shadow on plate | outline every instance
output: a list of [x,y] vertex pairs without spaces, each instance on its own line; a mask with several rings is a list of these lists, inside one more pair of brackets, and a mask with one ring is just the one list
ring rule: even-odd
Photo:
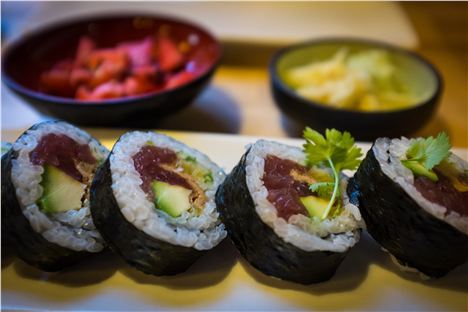
[[203,288],[216,285],[222,281],[227,277],[235,263],[237,258],[235,249],[226,238],[223,242],[203,256],[190,267],[187,271],[177,275],[160,277],[146,274],[135,269],[129,266],[122,267],[119,271],[136,282],[142,284],[153,284],[176,290],[186,290]]
[[23,278],[36,280],[40,280],[62,285],[69,287],[80,287],[100,283],[109,278],[114,274],[119,267],[123,266],[122,261],[109,250],[106,250],[101,253],[91,256],[76,264],[59,272],[50,273],[41,271],[25,263],[19,259],[15,259],[13,266],[16,273]]
[[7,267],[11,265],[15,259],[15,252],[11,245],[9,245],[7,241],[2,240],[1,249],[1,267],[2,269]]
[[380,253],[373,255],[372,259],[374,263],[383,269],[391,272],[408,281],[422,284],[427,287],[442,289],[446,289],[468,293],[468,262],[456,268],[443,277],[436,279],[431,279],[427,280],[423,279],[416,273],[402,271],[397,265],[393,263],[388,253],[381,251]]
[[215,86],[210,86],[198,96],[192,104],[181,110],[163,118],[155,115],[141,115],[124,120],[117,126],[120,128],[146,129],[159,129],[206,132],[237,133],[240,131],[241,123],[241,118],[238,106],[231,96],[221,89]]
[[[466,264],[449,273],[446,277],[436,280],[422,281],[418,275],[401,272],[391,261],[389,257],[367,233],[363,233],[361,240],[356,247],[352,249],[339,268],[334,276],[328,281],[307,286],[284,281],[265,275],[251,266],[242,258],[240,262],[244,269],[256,282],[275,289],[265,289],[281,299],[300,306],[305,309],[320,310],[362,310],[368,308],[369,301],[363,300],[357,289],[371,277],[373,285],[370,289],[368,284],[362,287],[368,291],[364,294],[368,299],[378,298],[384,288],[399,290],[404,295],[406,289],[423,300],[427,297],[427,287],[453,290],[466,294],[467,290],[468,265]],[[377,275],[370,277],[370,268],[375,265],[383,270],[396,275],[395,279],[379,280]],[[447,302],[443,296],[431,298],[431,300],[436,300],[444,309],[451,310],[459,306],[460,302]],[[326,300],[326,295],[345,294],[355,293],[357,295],[349,297],[345,300]],[[374,267],[373,274],[378,273]],[[310,297],[304,297],[303,294],[310,295]],[[324,301],[316,297],[324,297]],[[410,286],[406,283],[410,281]],[[395,306],[399,306],[395,301]]]
[[[252,267],[246,260],[242,259],[240,262],[246,272],[254,278],[258,282],[264,285],[280,289],[285,289],[292,290],[318,296],[335,293],[347,292],[357,288],[365,279],[368,273],[369,259],[368,261],[369,254],[373,253],[374,246],[370,240],[363,237],[359,243],[349,253],[339,267],[336,273],[330,280],[316,284],[306,285],[302,285],[272,277],[266,275]],[[349,303],[343,302],[343,308],[350,308]]]
[[[401,271],[398,266],[393,263],[388,253],[383,251],[376,241],[366,232],[362,236],[360,246],[351,251],[358,254],[355,261],[364,262],[370,262],[369,265],[374,264],[382,268],[383,270],[391,272],[408,281],[422,284],[428,287],[454,290],[468,292],[468,262],[456,268],[444,277],[437,279],[424,280],[420,278],[419,274]],[[343,265],[342,269],[346,269]]]

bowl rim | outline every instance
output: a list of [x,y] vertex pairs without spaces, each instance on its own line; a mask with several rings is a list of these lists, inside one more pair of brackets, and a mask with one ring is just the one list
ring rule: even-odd
[[[372,39],[353,37],[328,37],[308,40],[284,47],[275,52],[271,58],[268,68],[272,86],[279,89],[295,100],[309,105],[314,108],[325,110],[331,112],[345,112],[349,114],[372,116],[398,114],[415,110],[423,106],[428,105],[438,98],[442,92],[444,85],[442,77],[438,69],[424,57],[413,51],[385,42]],[[317,101],[313,101],[299,95],[281,79],[277,69],[277,65],[280,59],[288,53],[294,50],[316,45],[329,44],[335,44],[342,43],[343,45],[356,43],[381,48],[394,53],[399,53],[405,55],[421,64],[430,70],[436,81],[434,90],[426,100],[420,101],[416,104],[406,108],[392,110],[374,111],[364,111],[346,108],[341,108],[330,106],[325,103],[321,103]]]
[[[167,14],[152,13],[135,11],[116,11],[106,13],[100,12],[87,14],[86,16],[80,15],[69,17],[65,17],[38,27],[33,30],[29,30],[25,32],[17,38],[6,44],[5,50],[1,52],[2,57],[1,64],[1,80],[12,90],[38,100],[47,102],[54,105],[88,106],[90,107],[126,105],[130,102],[137,102],[147,100],[159,96],[170,96],[195,84],[210,75],[216,69],[220,62],[223,54],[222,45],[215,35],[204,27],[195,22]],[[101,101],[84,101],[73,98],[57,96],[33,90],[22,85],[13,79],[5,70],[5,65],[10,57],[18,47],[26,43],[30,39],[56,29],[60,27],[69,26],[79,23],[88,23],[101,20],[121,18],[134,18],[141,17],[163,20],[170,23],[177,23],[182,24],[203,33],[208,36],[216,47],[217,53],[216,57],[203,72],[187,83],[170,89],[159,91],[155,91],[139,95],[99,100]]]

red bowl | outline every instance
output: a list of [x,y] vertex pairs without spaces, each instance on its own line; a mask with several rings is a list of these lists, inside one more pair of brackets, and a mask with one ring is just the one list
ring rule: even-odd
[[[191,103],[207,84],[212,76],[220,60],[221,48],[216,38],[203,28],[189,22],[164,16],[141,14],[119,14],[115,15],[96,16],[59,22],[27,34],[8,45],[2,56],[2,79],[6,85],[40,112],[81,125],[106,126],[138,125],[145,120],[154,120],[172,113]],[[143,95],[96,101],[85,101],[46,94],[39,90],[39,81],[41,73],[51,68],[57,61],[74,56],[80,39],[84,35],[89,36],[96,44],[98,48],[113,47],[122,42],[139,40],[163,30],[176,42],[187,41],[191,36],[192,48],[187,54],[196,74],[195,78],[187,83],[173,89],[152,92]]]

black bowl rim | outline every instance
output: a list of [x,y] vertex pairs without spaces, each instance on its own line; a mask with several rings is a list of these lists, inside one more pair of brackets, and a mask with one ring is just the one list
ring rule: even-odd
[[[417,53],[398,46],[377,40],[353,37],[333,37],[329,38],[322,38],[309,40],[294,44],[280,49],[273,54],[269,64],[269,72],[272,84],[274,88],[278,88],[296,101],[309,104],[311,108],[315,108],[332,113],[344,112],[358,116],[365,116],[396,115],[411,111],[416,110],[422,106],[428,105],[437,100],[443,89],[443,80],[441,75],[437,68],[426,59]],[[284,83],[277,72],[277,62],[287,53],[297,49],[315,45],[328,44],[337,43],[350,44],[354,43],[378,47],[389,51],[393,53],[398,53],[406,55],[427,67],[436,79],[436,85],[434,91],[430,97],[425,100],[406,108],[394,110],[382,111],[363,111],[344,108],[338,108],[330,106],[324,103],[313,101],[299,95],[291,88]]]
[[[7,44],[6,50],[2,52],[2,81],[11,89],[32,98],[55,105],[64,105],[97,107],[116,106],[130,104],[135,105],[137,102],[158,97],[170,96],[191,86],[210,75],[217,67],[221,60],[223,53],[222,45],[215,35],[202,26],[194,22],[167,14],[163,14],[133,11],[135,12],[121,12],[117,11],[106,13],[99,12],[89,14],[85,17],[80,15],[64,18],[41,26],[31,31],[27,31],[18,38]],[[25,87],[10,77],[5,70],[5,66],[10,56],[18,47],[34,37],[55,29],[59,27],[69,26],[78,23],[83,23],[109,19],[122,18],[131,18],[134,17],[144,17],[164,20],[168,22],[183,24],[207,35],[213,42],[216,46],[218,53],[217,57],[204,72],[187,83],[172,89],[160,91],[155,91],[140,95],[123,97],[114,99],[107,99],[99,101],[83,101],[72,98],[56,96],[43,93]]]

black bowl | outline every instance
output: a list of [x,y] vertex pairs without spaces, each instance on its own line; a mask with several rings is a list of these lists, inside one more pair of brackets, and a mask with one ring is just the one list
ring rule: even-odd
[[[145,126],[190,104],[209,82],[220,60],[221,48],[216,38],[204,29],[189,22],[158,15],[132,14],[124,14],[96,16],[63,21],[25,35],[9,45],[2,55],[2,79],[6,85],[40,112],[81,125],[96,126]],[[81,36],[86,35],[92,38],[99,47],[111,47],[121,42],[139,40],[158,31],[162,26],[172,39],[178,42],[185,40],[190,36],[196,36],[198,40],[188,54],[188,58],[198,68],[196,78],[174,89],[153,92],[137,96],[91,102],[46,94],[39,91],[39,75],[58,61],[74,55]]]
[[[435,67],[418,55],[414,53],[401,48],[378,42],[356,39],[344,39],[338,38],[305,42],[279,50],[273,57],[269,66],[271,88],[273,96],[278,107],[290,118],[302,124],[307,125],[321,132],[328,128],[335,128],[342,131],[348,131],[356,138],[362,140],[372,140],[381,136],[396,137],[409,134],[419,129],[428,122],[434,113],[442,91],[442,79]],[[382,49],[389,52],[391,56],[397,58],[402,63],[416,84],[426,95],[423,101],[405,109],[386,111],[363,111],[337,108],[310,100],[299,95],[283,81],[279,71],[309,63],[315,60],[323,60],[330,57],[344,45],[351,50],[368,49]]]

